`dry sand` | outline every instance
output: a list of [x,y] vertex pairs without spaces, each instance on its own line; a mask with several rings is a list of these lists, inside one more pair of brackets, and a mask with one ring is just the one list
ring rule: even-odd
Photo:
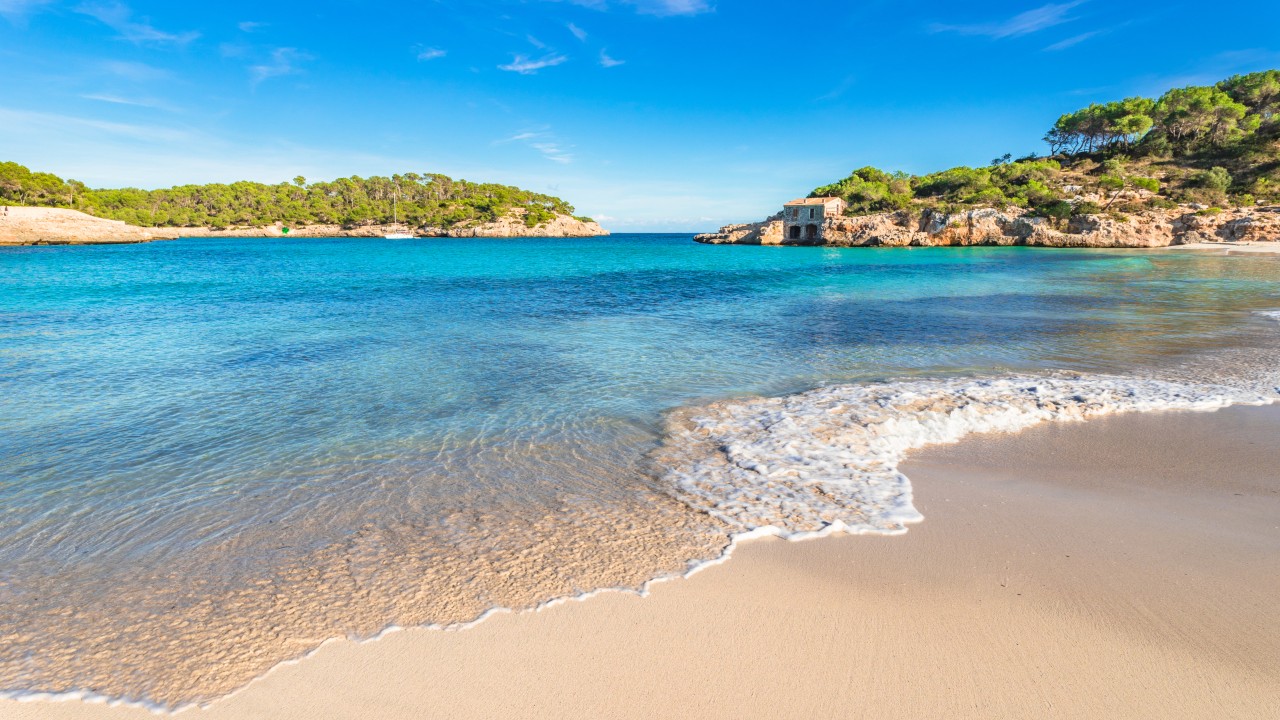
[[[858,718],[1275,718],[1280,703],[1280,407],[1123,416],[1082,424],[1043,426],[1018,435],[988,436],[921,453],[906,465],[926,520],[901,537],[843,537],[800,543],[766,540],[744,544],[730,561],[685,579],[655,585],[649,598],[613,593],[520,615],[499,615],[466,632],[403,631],[371,643],[331,642],[302,663],[285,666],[208,709],[184,711],[179,717],[200,720],[259,718],[791,718],[811,716]],[[147,718],[145,711],[68,702],[0,703],[0,718]]]

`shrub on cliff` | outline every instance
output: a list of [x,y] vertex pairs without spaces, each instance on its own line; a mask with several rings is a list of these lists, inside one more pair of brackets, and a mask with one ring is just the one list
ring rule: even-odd
[[1024,207],[1036,207],[1056,202],[1062,196],[1049,184],[1057,179],[1061,170],[1060,164],[1052,160],[1028,160],[1004,163],[988,168],[955,168],[917,178],[913,183],[916,195],[921,198],[936,198],[941,202],[969,206],[985,206],[1002,207],[1009,205]]
[[1217,191],[1226,192],[1230,187],[1233,179],[1225,167],[1213,167],[1194,176],[1192,181],[1195,186]]
[[842,197],[848,204],[850,213],[860,214],[891,211],[905,208],[911,205],[913,197],[910,176],[900,172],[891,173],[869,166],[855,171],[845,178],[835,183],[817,188],[809,196],[814,197]]

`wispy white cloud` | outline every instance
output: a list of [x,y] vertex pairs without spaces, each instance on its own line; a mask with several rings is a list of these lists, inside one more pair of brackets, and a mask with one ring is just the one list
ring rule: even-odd
[[554,136],[548,129],[536,129],[522,131],[510,137],[495,141],[494,145],[500,145],[510,143],[518,143],[526,145],[539,153],[548,160],[555,163],[565,165],[570,164],[573,160],[573,155]]
[[817,97],[817,101],[829,101],[837,99],[843,96],[848,90],[852,88],[856,81],[855,76],[846,76],[841,82],[829,91]]
[[1072,21],[1077,18],[1070,15],[1071,10],[1082,4],[1087,0],[1073,0],[1072,2],[1047,4],[1037,8],[1023,12],[1004,21],[967,24],[945,24],[937,23],[930,26],[931,32],[952,32],[965,35],[977,35],[1000,39],[1027,35]]
[[1214,62],[1233,72],[1246,68],[1257,68],[1272,67],[1280,65],[1280,51],[1260,48],[1227,51],[1220,53],[1213,58]]
[[85,99],[113,104],[163,110],[176,113],[176,108],[162,101],[150,98],[129,98],[107,93],[92,93],[79,96]]
[[52,0],[0,0],[0,16],[15,24],[25,24],[26,17],[43,6],[51,4]]
[[575,24],[571,22],[567,24],[567,29],[580,41],[585,42],[588,36],[587,32]]
[[271,78],[296,74],[301,72],[300,64],[310,59],[309,55],[291,47],[284,47],[273,50],[269,60],[261,64],[253,65],[248,68],[251,76],[252,84],[255,86],[264,81]]
[[6,128],[16,134],[43,133],[53,134],[60,129],[70,135],[79,136],[89,133],[99,136],[140,141],[152,144],[190,142],[194,136],[188,131],[154,125],[143,125],[112,122],[66,115],[0,108],[0,117]]
[[244,21],[237,24],[238,29],[246,33],[251,33],[267,26],[267,23],[254,21]]
[[76,8],[76,12],[92,17],[116,31],[124,39],[134,43],[187,44],[199,37],[199,33],[193,31],[178,33],[173,33],[160,30],[149,23],[146,19],[134,20],[130,9],[121,2],[84,4]]
[[1045,51],[1060,51],[1075,46],[1100,34],[1103,31],[1089,31],[1062,40],[1054,43],[1044,48]]
[[714,6],[707,0],[617,0],[613,3],[608,0],[568,0],[576,5],[602,11],[608,10],[614,5],[630,6],[639,13],[660,16],[673,16],[694,15],[714,11]]
[[705,0],[626,0],[627,4],[634,5],[640,13],[662,16],[677,15],[694,15],[713,11],[713,6]]
[[497,67],[502,70],[527,75],[535,74],[541,69],[561,65],[568,60],[567,56],[552,53],[537,59],[533,59],[521,54],[514,54],[512,62]]
[[558,144],[549,142],[534,142],[529,145],[541,153],[549,160],[561,164],[568,164],[572,162],[572,155],[568,154]]
[[1066,94],[1072,96],[1096,96],[1104,94],[1114,94],[1116,91],[1114,86],[1101,86],[1077,88],[1067,91]]
[[144,103],[139,102],[116,96],[101,94],[85,94],[80,97],[87,99],[116,104],[144,106]]
[[390,169],[404,167],[404,157],[385,157],[362,152],[268,140],[247,144],[188,127],[178,128],[156,122],[133,124],[108,122],[62,114],[36,112],[0,107],[0,125],[4,130],[0,156],[67,177],[74,177],[95,187],[164,187],[177,184],[250,180],[277,182],[299,175],[319,178],[348,176],[352,174],[389,174]]
[[606,50],[602,49],[599,55],[599,64],[605,68],[610,68],[625,64],[625,60],[615,59],[608,55]]
[[112,61],[102,61],[96,65],[107,74],[131,81],[140,83],[166,79],[172,76],[169,71],[142,63],[129,61]]
[[541,50],[545,50],[548,46],[537,38],[531,34],[527,34],[526,39],[531,45],[537,49]]
[[420,61],[428,61],[441,58],[447,56],[447,51],[439,48],[426,48],[417,53],[417,59]]

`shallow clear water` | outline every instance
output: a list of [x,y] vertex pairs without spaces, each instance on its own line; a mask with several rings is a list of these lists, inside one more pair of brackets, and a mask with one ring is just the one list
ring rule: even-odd
[[[1280,259],[1164,253],[998,248],[846,249],[702,246],[684,236],[621,236],[567,240],[185,240],[144,245],[0,249],[0,691],[91,692],[169,705],[214,697],[281,659],[298,655],[334,634],[371,635],[389,624],[458,623],[495,606],[525,606],[561,594],[640,582],[721,548],[726,530],[707,517],[687,517],[653,462],[668,412],[683,406],[739,395],[790,393],[822,384],[1063,369],[1107,373],[1175,367],[1209,348],[1266,346],[1275,324],[1255,311],[1280,307]],[[154,649],[179,642],[187,653],[180,663]],[[79,652],[90,639],[103,651],[96,660]],[[170,678],[157,668],[157,657],[176,669]]]

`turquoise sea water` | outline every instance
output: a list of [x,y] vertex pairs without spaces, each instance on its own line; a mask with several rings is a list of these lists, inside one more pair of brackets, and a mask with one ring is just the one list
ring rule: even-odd
[[[635,510],[667,495],[650,455],[662,439],[664,415],[680,407],[732,396],[789,393],[824,384],[1065,369],[1109,373],[1166,369],[1211,349],[1261,347],[1272,341],[1274,323],[1256,312],[1280,307],[1280,259],[1165,253],[998,248],[846,249],[701,246],[682,234],[567,240],[194,239],[141,245],[0,249],[0,679],[0,692],[86,692],[169,705],[208,698],[228,688],[222,670],[247,652],[247,673],[313,648],[323,636],[371,634],[389,624],[456,622],[493,607],[635,581],[600,570],[636,543],[651,544],[672,516],[638,517]],[[178,638],[187,644],[180,682],[155,669],[157,648]],[[550,564],[563,569],[553,579],[527,569]],[[595,549],[585,561],[571,550],[584,541]],[[90,637],[101,657],[83,658]]]

